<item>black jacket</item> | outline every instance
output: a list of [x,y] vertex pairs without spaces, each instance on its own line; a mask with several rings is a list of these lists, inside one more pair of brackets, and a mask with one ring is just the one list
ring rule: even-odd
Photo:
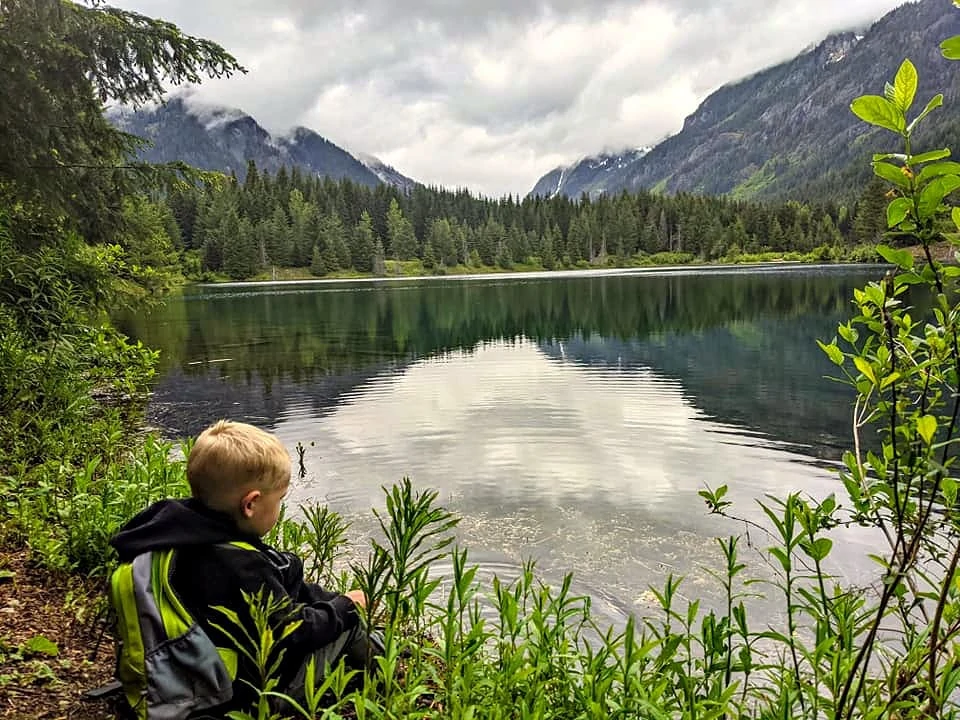
[[[293,554],[279,552],[264,544],[258,537],[241,533],[228,515],[211,510],[195,499],[159,501],[130,520],[111,541],[123,563],[146,551],[177,548],[170,582],[186,608],[208,633],[217,646],[232,647],[232,643],[212,623],[230,629],[230,622],[212,606],[223,606],[237,612],[242,619],[250,616],[241,592],[255,593],[264,587],[275,596],[289,598],[297,604],[293,618],[301,620],[301,625],[284,642],[285,652],[280,672],[281,687],[285,686],[312,652],[328,644],[358,624],[355,605],[348,597],[324,590],[316,584],[304,582],[302,561]],[[257,696],[243,680],[259,683],[255,669],[241,657],[231,708],[248,709]],[[257,552],[222,545],[234,541],[246,542],[257,548]]]

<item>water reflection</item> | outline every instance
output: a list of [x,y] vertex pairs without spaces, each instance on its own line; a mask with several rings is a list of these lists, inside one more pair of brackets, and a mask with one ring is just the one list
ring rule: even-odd
[[[754,273],[732,272],[701,275],[617,276],[514,280],[505,277],[469,282],[446,281],[418,284],[275,286],[256,290],[209,288],[173,301],[153,315],[120,318],[123,329],[162,351],[162,378],[156,393],[157,421],[171,434],[193,434],[215,413],[264,418],[271,425],[290,401],[320,414],[338,401],[339,395],[372,376],[401,369],[420,358],[471,349],[487,341],[526,337],[547,351],[589,365],[647,367],[682,383],[688,399],[710,416],[809,449],[811,454],[834,458],[846,439],[848,420],[843,396],[821,378],[832,369],[813,341],[834,335],[836,322],[846,314],[852,289],[877,273],[876,269],[829,269]],[[192,409],[186,397],[200,400]]]
[[[706,538],[742,530],[730,522],[707,517],[696,492],[705,485],[728,484],[740,514],[761,522],[761,511],[752,501],[768,492],[802,490],[822,498],[837,488],[833,476],[774,443],[711,420],[685,399],[681,384],[649,370],[591,368],[546,354],[535,342],[487,343],[468,352],[412,363],[403,373],[379,377],[358,386],[318,419],[291,407],[275,429],[289,444],[308,437],[307,466],[312,470],[292,494],[295,501],[323,498],[349,515],[363,532],[375,531],[366,509],[381,504],[380,488],[405,475],[441,491],[441,500],[466,518],[460,532],[467,546],[478,552],[488,572],[517,569],[522,558],[536,557],[547,578],[557,579],[569,570],[604,599],[608,616],[645,608],[652,600],[645,587],[662,583],[668,572],[687,576],[707,599],[719,591],[699,569],[718,555]],[[859,571],[868,538],[849,532],[835,557],[834,569],[847,575]]]
[[[293,405],[277,423],[277,433],[311,440],[327,450],[329,462],[347,470],[352,495],[359,476],[375,490],[384,480],[405,475],[446,477],[444,485],[468,502],[476,494],[504,505],[532,502],[624,503],[649,510],[671,498],[703,486],[702,468],[710,466],[717,477],[734,477],[746,458],[770,444],[752,442],[748,435],[717,432],[727,428],[707,419],[685,399],[682,385],[646,369],[631,368],[609,371],[552,358],[529,340],[485,344],[468,353],[462,352],[408,366],[403,373],[377,378],[346,393],[337,405],[317,419]],[[763,485],[763,479],[783,469],[760,465],[752,470],[751,486]]]
[[[798,489],[822,497],[837,487],[824,461],[835,460],[848,441],[849,396],[822,378],[832,370],[814,340],[832,337],[854,288],[877,273],[869,268],[753,274],[576,277],[553,280],[496,278],[480,281],[203,290],[174,301],[154,315],[123,318],[123,328],[163,352],[164,369],[149,412],[170,434],[193,434],[216,417],[230,416],[274,429],[290,448],[304,442],[309,475],[297,485],[292,500],[324,499],[355,521],[359,535],[375,531],[368,508],[382,504],[381,488],[405,476],[440,491],[442,500],[464,517],[460,533],[488,573],[518,567],[523,557],[537,557],[548,580],[572,570],[614,616],[649,605],[648,584],[661,584],[666,573],[688,574],[697,594],[711,595],[712,582],[697,568],[717,558],[711,538],[743,530],[706,513],[696,491],[725,483],[741,514],[760,520],[755,498]],[[837,544],[836,572],[848,578],[863,572],[866,537],[853,531]]]

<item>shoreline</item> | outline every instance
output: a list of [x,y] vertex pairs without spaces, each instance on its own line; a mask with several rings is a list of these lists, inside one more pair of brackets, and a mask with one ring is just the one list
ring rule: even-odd
[[723,274],[734,272],[798,270],[869,268],[884,268],[889,266],[883,263],[774,261],[756,262],[757,263],[693,264],[608,268],[584,268],[580,269],[517,271],[506,270],[459,274],[401,275],[365,276],[333,278],[303,278],[231,281],[188,281],[186,285],[208,288],[221,287],[246,287],[292,285],[320,285],[327,284],[421,282],[426,281],[471,281],[495,278],[507,278],[519,280],[555,278],[593,277],[670,274],[675,275],[707,273]]

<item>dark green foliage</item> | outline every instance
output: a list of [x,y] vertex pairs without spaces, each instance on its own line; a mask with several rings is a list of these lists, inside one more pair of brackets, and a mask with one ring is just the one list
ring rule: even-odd
[[373,262],[377,240],[373,230],[372,223],[369,212],[364,210],[354,230],[353,242],[350,246],[350,266],[361,272],[373,272]]
[[203,74],[220,77],[240,69],[233,58],[213,43],[187,36],[171,24],[92,2],[89,6],[58,0],[3,0],[0,4],[0,174],[0,470],[4,497],[17,498],[4,517],[5,529],[30,544],[44,562],[88,571],[102,566],[108,556],[105,539],[134,505],[151,496],[151,480],[138,475],[142,493],[117,482],[156,362],[156,354],[127,340],[105,320],[106,310],[149,300],[177,279],[180,246],[203,247],[212,259],[221,251],[214,227],[196,224],[196,194],[173,194],[167,206],[154,199],[163,190],[175,187],[184,173],[197,181],[203,177],[180,166],[157,168],[132,160],[138,141],[107,123],[102,112],[106,101],[136,105],[157,99],[166,85],[197,81]]
[[90,242],[110,241],[121,216],[123,197],[136,188],[150,187],[158,178],[156,168],[130,160],[139,141],[108,124],[101,111],[106,101],[138,105],[160,96],[165,84],[198,81],[202,74],[219,77],[240,69],[234,59],[213,43],[183,35],[173,24],[101,5],[89,7],[59,0],[5,0],[0,8],[0,82],[5,100],[0,107],[0,183],[18,199],[39,203],[54,213],[64,213]]
[[312,252],[312,258],[310,266],[310,272],[314,275],[320,277],[324,275],[328,272],[328,268],[324,262],[320,252],[319,247],[315,245]]
[[[170,200],[171,218],[185,218],[189,229],[180,232],[187,247],[202,247],[205,268],[240,278],[249,277],[270,267],[311,267],[315,275],[320,266],[312,262],[314,245],[318,247],[324,272],[349,269],[375,273],[376,242],[384,244],[384,256],[400,260],[420,259],[428,270],[464,265],[509,268],[531,262],[542,267],[637,264],[658,253],[680,253],[690,260],[735,259],[746,253],[806,253],[824,247],[823,260],[839,260],[862,234],[857,231],[865,223],[876,229],[884,222],[884,212],[873,189],[854,208],[858,222],[850,223],[848,209],[831,204],[761,203],[685,194],[670,197],[645,192],[571,201],[563,197],[496,200],[474,197],[465,191],[452,192],[421,187],[412,195],[381,186],[376,188],[282,171],[274,177],[250,164],[247,169],[251,182],[201,186],[179,192]],[[235,244],[247,241],[233,230],[233,214],[252,225],[256,259],[228,271],[225,265]]]
[[417,241],[412,223],[404,215],[396,199],[394,199],[389,208],[386,219],[388,231],[389,250],[396,259],[407,260],[417,256]]

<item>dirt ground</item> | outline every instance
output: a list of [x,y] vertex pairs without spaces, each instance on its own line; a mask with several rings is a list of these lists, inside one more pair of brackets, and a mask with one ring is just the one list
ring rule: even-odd
[[110,681],[113,671],[113,643],[103,618],[97,616],[98,605],[103,608],[104,584],[66,576],[58,576],[31,566],[26,549],[0,549],[0,718],[42,720],[104,720],[117,717],[109,701],[86,701],[83,694]]
[[[942,242],[931,245],[931,254],[935,260],[948,264],[954,264],[958,261],[955,256],[955,247],[947,242]],[[924,254],[921,246],[913,246],[908,248],[914,256],[920,259],[924,259]]]

